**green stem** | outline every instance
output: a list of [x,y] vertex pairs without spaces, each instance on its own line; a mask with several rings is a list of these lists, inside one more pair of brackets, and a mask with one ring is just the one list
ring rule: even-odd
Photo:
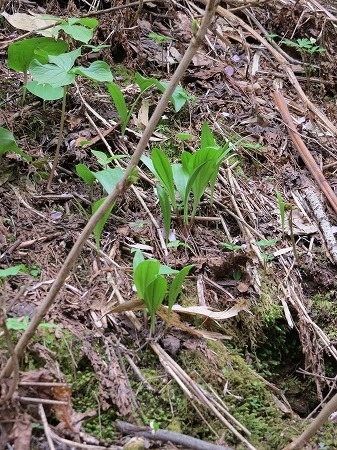
[[56,151],[50,175],[48,181],[47,186],[47,190],[51,190],[51,185],[58,162],[62,141],[65,118],[66,100],[67,91],[67,87],[65,85],[63,94],[62,105],[61,116],[59,133]]

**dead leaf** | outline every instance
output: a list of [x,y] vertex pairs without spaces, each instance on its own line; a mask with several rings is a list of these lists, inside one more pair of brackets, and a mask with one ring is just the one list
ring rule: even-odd
[[14,448],[22,450],[30,450],[30,444],[32,431],[32,427],[30,417],[26,412],[24,414],[17,418],[13,427],[12,434],[14,438]]
[[[41,15],[37,14],[31,15],[24,13],[16,13],[12,15],[2,11],[2,16],[15,28],[22,30],[29,31],[35,31],[41,28],[57,24],[57,22],[53,20],[48,20],[44,19],[45,15]],[[44,36],[50,37],[51,35],[50,30],[44,30],[42,31],[37,31],[37,34]]]
[[247,283],[242,282],[238,282],[236,286],[237,289],[240,293],[244,293],[248,291],[249,289],[249,285],[245,284]]
[[[297,236],[302,235],[307,235],[314,234],[318,232],[318,228],[314,223],[310,223],[300,210],[292,210],[292,233]],[[291,232],[289,224],[289,220],[286,220],[285,227],[285,231],[287,235],[291,235]]]
[[55,400],[65,402],[68,404],[66,405],[53,405],[53,409],[55,413],[57,418],[61,423],[66,428],[74,432],[75,430],[72,423],[72,416],[74,412],[72,407],[71,392],[70,388],[64,386],[59,387],[54,387],[52,390]]
[[171,310],[180,313],[195,315],[199,315],[216,320],[225,320],[232,317],[236,316],[240,311],[244,311],[248,312],[245,301],[241,301],[236,305],[226,311],[215,311],[210,309],[205,306],[194,306],[185,308],[179,305],[174,305]]

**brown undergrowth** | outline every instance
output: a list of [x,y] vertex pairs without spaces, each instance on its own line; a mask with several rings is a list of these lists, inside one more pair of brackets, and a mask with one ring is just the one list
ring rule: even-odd
[[[248,30],[250,26],[288,62],[289,67],[308,98],[332,123],[336,123],[335,85],[337,39],[332,5],[279,0],[272,2],[254,2],[245,9],[240,1],[226,2],[224,8],[246,24],[247,29],[220,14],[216,17],[204,42],[182,80],[182,85],[193,98],[176,114],[170,105],[157,127],[145,154],[155,147],[162,149],[174,163],[183,150],[196,151],[203,121],[207,121],[218,143],[229,141],[236,145],[219,172],[212,206],[206,190],[194,221],[187,228],[178,217],[173,219],[173,239],[180,245],[164,248],[158,237],[163,221],[151,174],[141,163],[139,178],[133,189],[117,201],[102,234],[99,251],[90,238],[51,310],[19,361],[20,372],[14,395],[0,406],[0,448],[15,442],[15,448],[44,448],[49,437],[58,446],[74,441],[106,448],[122,447],[126,440],[113,424],[119,418],[135,424],[162,428],[233,448],[281,449],[307,426],[303,419],[314,417],[335,392],[336,360],[336,269],[334,233],[335,215],[297,153],[273,99],[275,78],[283,83],[282,92],[297,129],[332,189],[336,184],[336,139],[328,125],[310,110],[276,56]],[[75,87],[69,88],[66,123],[60,161],[51,192],[46,192],[46,180],[55,148],[60,114],[60,102],[43,103],[28,93],[24,106],[21,99],[22,76],[7,69],[6,43],[23,33],[4,21],[0,67],[0,126],[12,130],[19,147],[34,159],[31,164],[10,153],[0,158],[0,270],[24,263],[27,272],[2,280],[3,318],[15,319],[19,325],[25,316],[31,318],[43,301],[60,268],[90,215],[91,191],[74,172],[76,164],[83,163],[96,172],[100,167],[89,149],[132,156],[142,132],[159,99],[158,91],[149,91],[139,103],[125,133],[121,136],[118,113],[105,88],[81,79],[78,84],[82,99]],[[109,65],[130,106],[138,94],[133,73],[169,81],[192,36],[191,20],[200,13],[203,2],[155,2],[98,15],[100,23],[91,44],[110,44],[99,54]],[[238,307],[229,318],[216,320],[204,315],[173,311],[171,324],[165,323],[165,310],[157,319],[156,334],[149,340],[149,319],[139,307],[132,282],[132,249],[141,249],[145,255],[177,269],[194,264],[177,302],[185,308],[199,306],[223,312]],[[35,11],[65,17],[86,14],[89,6],[78,1],[29,4]],[[337,438],[333,422],[329,421],[304,449],[335,449]],[[325,51],[307,56],[282,41],[314,38]],[[2,329],[0,363],[3,368],[11,354],[6,337],[15,345],[23,331]],[[25,3],[12,2],[4,7],[7,13],[28,11]],[[0,380],[3,399],[10,392],[14,377]],[[92,194],[95,200],[104,194],[97,184]],[[192,139],[182,142],[178,133],[191,133]],[[162,44],[149,33],[170,37]],[[322,218],[317,212],[315,198],[326,215]],[[123,5],[104,2],[99,9]]]

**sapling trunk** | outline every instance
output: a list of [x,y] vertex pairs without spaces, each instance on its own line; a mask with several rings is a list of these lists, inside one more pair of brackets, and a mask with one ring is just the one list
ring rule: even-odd
[[63,90],[62,106],[61,113],[60,126],[58,139],[57,146],[53,163],[50,175],[48,181],[47,186],[47,190],[51,190],[51,185],[54,175],[58,162],[62,141],[65,118],[66,100],[67,91],[67,87],[65,86],[64,85]]

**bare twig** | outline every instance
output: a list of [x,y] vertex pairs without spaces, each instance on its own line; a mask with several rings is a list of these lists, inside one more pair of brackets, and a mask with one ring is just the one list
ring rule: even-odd
[[41,419],[44,429],[45,434],[49,447],[50,450],[55,450],[55,447],[51,436],[50,429],[46,416],[44,409],[42,404],[40,403],[38,406],[39,416],[40,414]]
[[151,440],[168,442],[190,448],[197,450],[234,450],[231,448],[217,445],[207,442],[201,440],[187,435],[166,430],[160,429],[154,432],[150,427],[139,427],[123,421],[117,421],[116,424],[116,428],[121,431],[125,434],[132,434],[136,436],[141,436]]

